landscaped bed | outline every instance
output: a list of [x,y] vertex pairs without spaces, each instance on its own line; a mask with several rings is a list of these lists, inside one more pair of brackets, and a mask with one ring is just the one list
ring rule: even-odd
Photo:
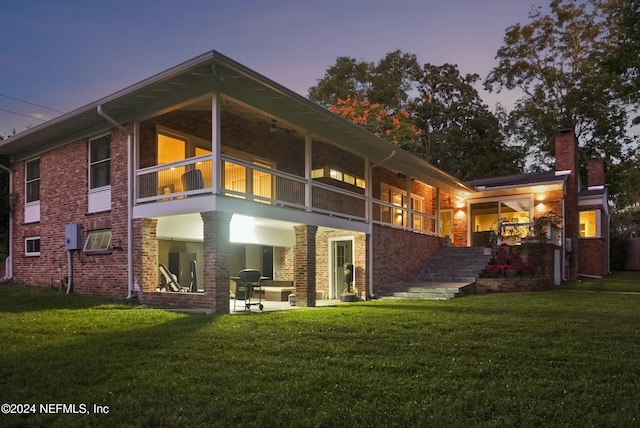
[[214,316],[183,314],[21,286],[0,285],[0,402],[43,405],[48,403],[85,404],[91,413],[94,404],[108,407],[108,414],[54,414],[0,415],[0,426],[155,426],[293,426],[298,427],[377,426],[566,426],[631,427],[639,424],[640,368],[640,295],[566,291],[480,295],[445,301],[378,301],[279,312]]

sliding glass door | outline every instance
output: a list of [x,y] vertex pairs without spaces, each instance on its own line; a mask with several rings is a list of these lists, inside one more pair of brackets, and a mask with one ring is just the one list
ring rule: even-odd
[[528,224],[531,218],[531,210],[532,204],[530,198],[511,198],[507,199],[486,202],[472,203],[470,209],[471,243],[474,246],[483,246],[491,240],[500,235],[503,240],[514,243],[518,243],[522,237],[526,236],[528,232]]

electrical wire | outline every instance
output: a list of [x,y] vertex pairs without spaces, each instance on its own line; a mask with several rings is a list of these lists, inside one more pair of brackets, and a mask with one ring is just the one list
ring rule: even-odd
[[25,114],[19,113],[12,111],[0,108],[0,112],[1,111],[17,115],[25,117],[32,119],[43,121],[43,122],[48,120],[46,119],[41,118],[33,116],[32,116]]
[[[0,97],[2,97],[10,99],[24,103],[42,108],[60,113],[65,113],[65,112],[38,104],[27,101],[14,97],[4,94],[0,93]],[[15,112],[10,112],[13,113]]]

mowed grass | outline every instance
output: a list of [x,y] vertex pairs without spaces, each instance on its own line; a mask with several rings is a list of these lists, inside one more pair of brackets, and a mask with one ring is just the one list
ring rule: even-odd
[[601,291],[624,292],[635,292],[640,293],[640,272],[636,271],[624,271],[622,272],[615,272],[611,275],[604,278],[582,278],[578,281],[564,284],[559,288],[566,289],[588,291]]
[[105,426],[132,427],[339,427],[344,426],[367,427],[631,427],[640,426],[640,295],[567,291],[471,296],[448,301],[378,301],[278,312],[213,316],[177,313],[21,286],[1,285],[0,290],[0,403],[64,403],[109,406],[109,414],[68,414],[0,415],[0,426],[48,427]]

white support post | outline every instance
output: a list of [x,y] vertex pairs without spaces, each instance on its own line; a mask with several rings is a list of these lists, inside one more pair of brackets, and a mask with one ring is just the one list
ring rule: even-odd
[[220,107],[220,97],[218,93],[212,92],[212,151],[211,155],[212,165],[212,189],[214,194],[219,195],[222,187],[222,181],[223,177],[221,159],[221,130]]
[[440,188],[436,188],[436,208],[435,210],[436,214],[435,225],[434,229],[437,237],[441,236],[440,235],[440,215],[441,217],[440,207],[441,203],[440,202],[441,197],[440,192]]
[[307,133],[305,136],[305,177],[306,181],[305,190],[305,207],[308,212],[312,211],[312,145],[312,141],[311,134]]
[[413,230],[413,208],[411,188],[411,179],[408,175],[405,180],[406,180],[406,185],[405,183],[406,188],[407,200],[407,217],[406,224],[408,229]]
[[366,200],[365,213],[365,218],[367,223],[371,224],[373,218],[372,214],[373,210],[372,187],[372,181],[370,163],[369,158],[365,156],[364,161],[364,167],[365,189]]

